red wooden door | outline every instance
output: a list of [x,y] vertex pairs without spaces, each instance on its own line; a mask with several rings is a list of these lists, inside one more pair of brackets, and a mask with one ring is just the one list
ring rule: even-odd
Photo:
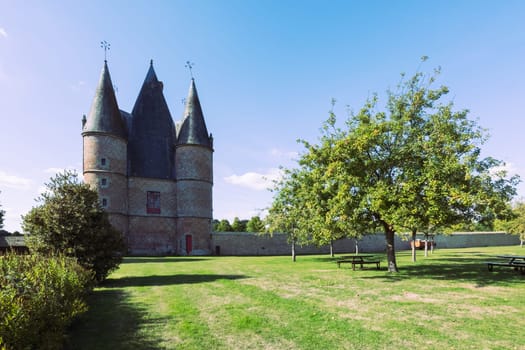
[[192,237],[191,235],[187,235],[185,236],[186,242],[186,253],[189,255],[191,253],[192,249]]

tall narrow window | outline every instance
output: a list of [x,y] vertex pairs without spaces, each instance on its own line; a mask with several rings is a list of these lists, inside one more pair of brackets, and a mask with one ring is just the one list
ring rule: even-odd
[[160,192],[152,191],[148,191],[147,194],[147,213],[150,214],[159,214],[161,213],[160,200]]
[[101,203],[103,208],[107,208],[108,204],[108,202],[107,198],[102,198],[102,203]]
[[101,158],[100,160],[101,166],[106,166],[107,161],[106,158]]
[[108,187],[108,182],[107,178],[102,178],[101,181],[101,187],[104,188]]

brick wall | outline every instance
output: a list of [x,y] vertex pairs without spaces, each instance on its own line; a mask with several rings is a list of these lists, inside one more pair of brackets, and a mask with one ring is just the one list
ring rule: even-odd
[[213,181],[213,171],[212,167],[213,161],[212,159],[213,155],[212,151],[207,147],[196,145],[181,145],[176,148],[176,156],[175,160],[176,172],[176,176],[178,180],[193,179],[210,182],[211,184]]
[[129,231],[127,237],[128,248],[131,255],[172,255],[177,254],[176,237],[176,222],[175,218],[165,217],[143,216],[129,216]]
[[105,134],[99,133],[88,134],[83,136],[84,149],[83,164],[84,181],[98,192],[100,200],[105,202],[105,209],[113,226],[125,235],[127,234],[128,225],[127,212],[128,208],[127,185],[126,171],[127,163],[127,146],[126,141],[120,138]]
[[[127,145],[124,140],[113,136],[102,134],[91,134],[83,136],[84,150],[83,168],[85,173],[92,170],[111,170],[113,172],[119,173],[125,176],[127,169]],[[106,159],[106,164],[102,166],[101,161],[102,157]]]
[[[127,236],[128,246],[132,255],[155,255],[176,254],[176,194],[175,190],[176,186],[174,181],[145,178],[131,177],[128,181],[129,219],[129,230]],[[148,214],[147,209],[147,191],[160,192],[160,213]]]
[[160,201],[161,209],[160,214],[155,214],[156,216],[167,217],[176,217],[176,202],[177,198],[176,191],[176,185],[174,181],[170,180],[154,179],[148,178],[130,177],[128,181],[129,215],[131,216],[135,215],[148,216],[146,203],[147,201],[147,192],[149,191],[160,192]]

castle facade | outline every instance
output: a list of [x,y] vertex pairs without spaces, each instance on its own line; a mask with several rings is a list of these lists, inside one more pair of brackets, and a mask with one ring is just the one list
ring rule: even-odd
[[105,209],[113,226],[123,233],[131,255],[206,255],[211,253],[213,164],[213,137],[207,130],[194,80],[191,81],[182,120],[175,125],[163,94],[163,84],[157,78],[152,61],[131,114],[119,109],[106,60],[105,61],[90,112],[82,121],[83,153],[83,180],[97,190],[102,205]]

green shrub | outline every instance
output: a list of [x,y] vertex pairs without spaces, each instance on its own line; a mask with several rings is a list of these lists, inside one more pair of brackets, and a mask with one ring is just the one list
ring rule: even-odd
[[28,235],[26,240],[29,250],[41,254],[51,254],[57,252],[76,258],[80,265],[94,272],[94,279],[99,282],[105,279],[109,273],[118,268],[126,249],[122,233],[112,227],[107,214],[99,203],[98,193],[87,184],[81,183],[76,172],[65,171],[58,174],[46,185],[46,189],[39,198],[40,205],[33,207],[23,218],[23,229]]
[[74,259],[61,256],[46,257],[37,255],[24,255],[8,254],[0,257],[0,349],[56,349],[62,347],[64,331],[76,315],[86,311],[85,297],[91,288],[93,279],[90,272],[78,265]]

